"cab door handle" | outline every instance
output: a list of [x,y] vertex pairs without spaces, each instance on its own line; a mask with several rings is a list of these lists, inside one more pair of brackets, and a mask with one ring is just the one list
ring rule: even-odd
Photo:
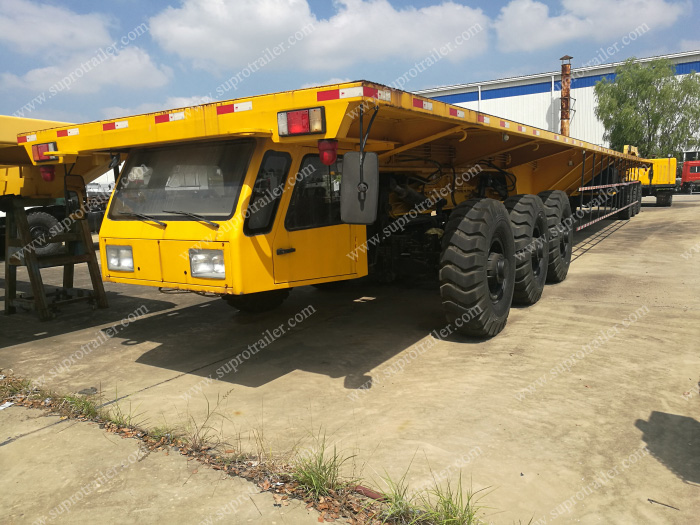
[[277,249],[277,255],[283,255],[295,252],[296,251],[295,248],[287,248],[285,249]]

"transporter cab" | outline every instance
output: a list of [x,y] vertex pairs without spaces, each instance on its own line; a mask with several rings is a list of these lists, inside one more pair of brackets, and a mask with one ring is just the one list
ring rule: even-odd
[[[573,230],[579,225],[570,205],[578,203],[589,218],[593,201],[606,215],[626,219],[638,204],[637,181],[627,180],[632,168],[645,166],[644,160],[567,137],[363,81],[357,81],[79,125],[69,132],[63,129],[37,132],[26,146],[37,164],[70,164],[89,151],[107,152],[117,161],[126,158],[99,235],[103,280],[219,294],[232,306],[243,311],[263,311],[279,305],[294,287],[359,278],[371,273],[384,282],[419,274],[438,275],[446,317],[460,332],[476,336],[493,336],[504,328],[512,302],[531,305],[541,298],[545,283],[563,281],[570,265]],[[605,188],[605,200],[597,199],[599,188]]]

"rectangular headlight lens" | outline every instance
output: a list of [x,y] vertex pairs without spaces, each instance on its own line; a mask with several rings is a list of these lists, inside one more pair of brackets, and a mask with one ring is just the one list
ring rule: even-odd
[[194,277],[217,279],[225,279],[225,267],[223,250],[190,249],[189,254],[191,274]]
[[133,272],[134,270],[133,254],[131,246],[114,246],[106,245],[106,252],[108,270],[128,272]]

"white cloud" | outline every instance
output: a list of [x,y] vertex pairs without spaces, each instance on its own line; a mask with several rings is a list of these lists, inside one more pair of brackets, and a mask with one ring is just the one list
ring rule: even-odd
[[98,92],[104,86],[115,86],[129,89],[156,88],[167,84],[173,73],[169,67],[156,65],[145,51],[137,47],[129,47],[112,56],[98,53],[88,58],[78,59],[68,59],[57,65],[34,69],[21,76],[9,73],[0,73],[0,87],[7,89],[19,89],[35,92],[48,92],[49,96],[68,93],[79,94]]
[[104,118],[108,119],[154,112],[183,108],[213,102],[215,101],[207,96],[194,96],[190,97],[169,97],[163,102],[149,102],[140,104],[131,108],[115,106],[103,108],[102,113]]
[[562,9],[560,14],[551,16],[547,4],[534,0],[513,0],[503,8],[494,24],[498,38],[499,48],[505,51],[530,51],[559,45],[565,42],[581,39],[586,39],[613,44],[639,28],[644,32],[672,26],[688,8],[687,4],[662,0],[562,0]]
[[[482,11],[448,1],[418,9],[412,7],[397,9],[386,0],[336,0],[337,12],[327,20],[319,20],[313,15],[306,0],[239,0],[230,3],[208,0],[185,0],[180,8],[170,7],[151,19],[150,26],[153,37],[164,49],[190,61],[197,67],[215,71],[236,71],[265,56],[265,51],[281,45],[285,50],[273,59],[274,67],[300,68],[308,70],[335,70],[357,63],[380,62],[389,59],[420,59],[427,56],[435,49],[450,43],[452,50],[444,56],[447,60],[456,61],[485,52],[487,44],[489,20]],[[454,41],[464,34],[461,44]]]
[[679,47],[681,51],[695,51],[700,50],[700,40],[691,40],[685,39],[680,41]]
[[157,88],[167,84],[172,76],[171,68],[156,64],[142,47],[137,47],[137,40],[147,34],[148,28],[144,23],[114,39],[109,30],[110,20],[102,14],[78,14],[68,9],[26,0],[0,0],[0,44],[4,43],[22,54],[37,55],[33,61],[23,61],[34,67],[25,73],[7,72],[0,73],[0,89],[23,90],[38,93],[44,92],[47,97],[68,93],[80,94],[97,92],[108,85],[129,89]]
[[90,48],[95,49],[103,45],[108,45],[111,41],[108,29],[109,20],[101,14],[77,14],[65,8],[23,0],[0,0],[0,41],[10,45],[15,50],[25,54],[42,55],[48,54],[54,55],[60,52],[68,52]]
[[334,77],[327,80],[319,82],[314,82],[304,83],[301,87],[302,89],[307,88],[337,84],[346,83],[353,80],[349,78],[342,78]]

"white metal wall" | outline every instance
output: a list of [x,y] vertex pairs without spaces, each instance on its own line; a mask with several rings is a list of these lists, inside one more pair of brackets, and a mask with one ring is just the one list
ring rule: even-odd
[[[550,88],[544,93],[505,96],[501,98],[483,99],[487,92],[494,89],[515,88],[556,81],[555,87],[559,87],[560,73],[551,72],[514,79],[509,79],[422,90],[417,92],[423,96],[452,97],[467,93],[471,97],[476,97],[481,88],[482,101],[457,102],[456,105],[555,132],[560,131],[560,89],[552,92]],[[595,144],[607,145],[604,141],[604,127],[595,115],[596,100],[593,86],[578,87],[574,84],[571,91],[573,112],[570,128],[573,137]],[[581,79],[613,73],[620,62],[597,67],[574,69],[574,77],[578,73]],[[664,56],[676,65],[686,64],[695,65],[700,58],[700,51],[694,51]],[[646,62],[660,57],[651,57],[647,59],[640,59],[640,62]]]
[[[551,93],[543,93],[493,99],[478,101],[456,104],[463,107],[533,126],[545,129],[551,129],[552,123],[552,113],[551,109],[552,103]],[[558,122],[558,105],[555,115]],[[555,104],[559,104],[558,99]]]
[[[604,141],[603,137],[605,130],[603,124],[595,117],[596,99],[594,91],[594,87],[589,87],[572,89],[571,94],[575,101],[572,101],[575,112],[571,121],[570,131],[573,137],[592,143],[603,145]],[[557,130],[560,129],[559,111],[557,110]],[[560,105],[560,99],[556,98],[556,104]]]

